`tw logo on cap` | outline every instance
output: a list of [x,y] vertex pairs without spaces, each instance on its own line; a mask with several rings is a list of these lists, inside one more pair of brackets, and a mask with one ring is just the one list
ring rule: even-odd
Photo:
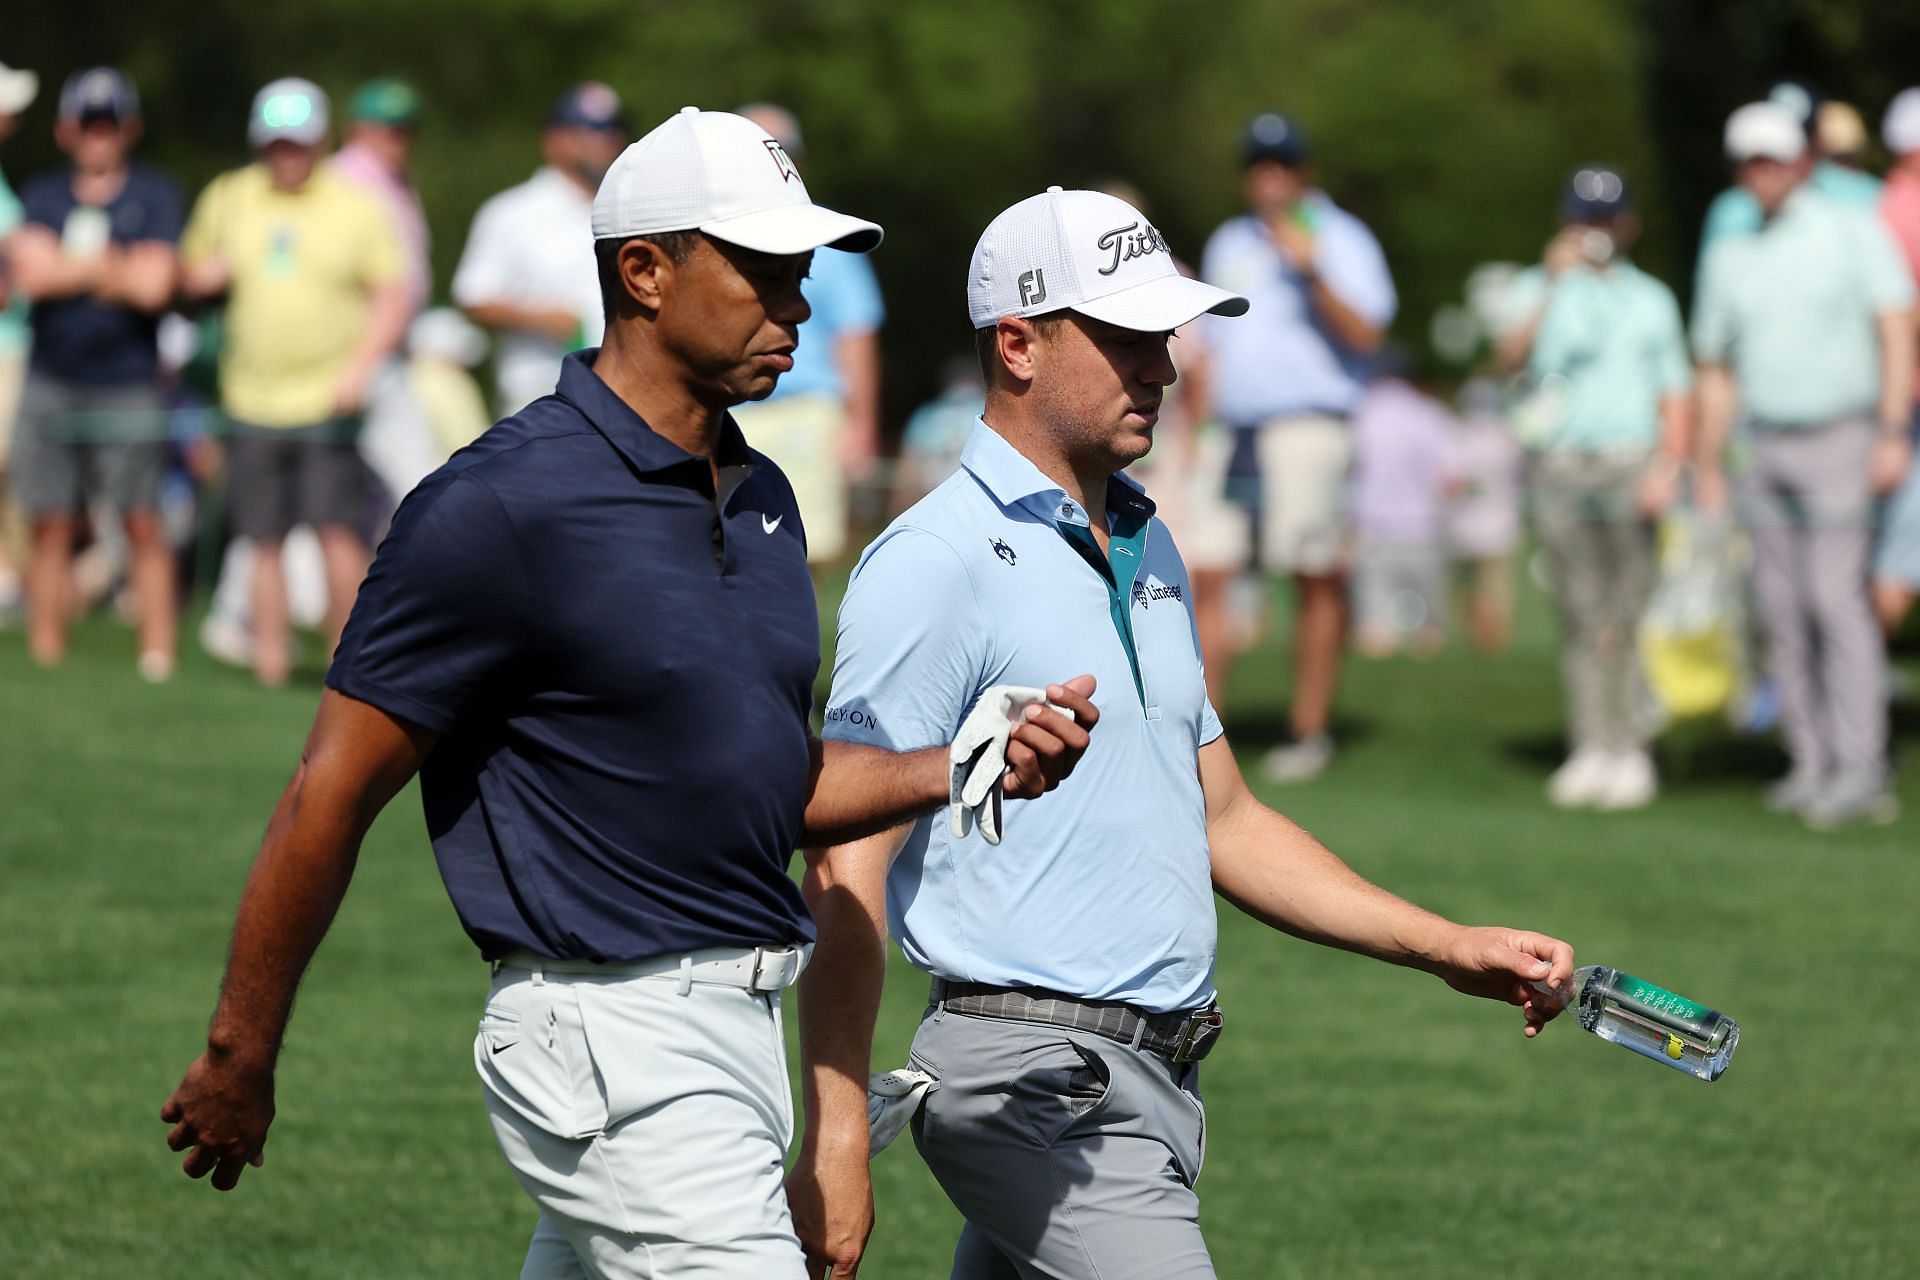
[[768,137],[763,143],[781,174],[783,183],[798,180],[800,176],[797,167],[779,141]]

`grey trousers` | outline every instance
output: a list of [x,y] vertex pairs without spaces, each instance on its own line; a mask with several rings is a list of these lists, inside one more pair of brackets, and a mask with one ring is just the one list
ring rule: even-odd
[[1888,732],[1885,652],[1868,597],[1867,568],[1872,539],[1869,465],[1875,428],[1867,421],[1847,420],[1810,428],[1751,431],[1751,464],[1739,481],[1740,508],[1753,546],[1755,587],[1767,635],[1771,672],[1779,688],[1782,727],[1795,772],[1817,776],[1885,770]]
[[913,1043],[912,1063],[937,1078],[912,1129],[921,1155],[966,1222],[954,1255],[953,1280],[1147,1280],[1212,1280],[1215,1274],[1198,1222],[1198,1202],[1193,1190],[1205,1149],[1205,1119],[1194,1064],[1182,1064],[1085,1032],[964,1015],[930,1008]]
[[1637,488],[1650,457],[1648,450],[1600,454],[1549,450],[1533,459],[1532,493],[1537,533],[1548,563],[1562,635],[1562,675],[1572,747],[1618,753],[1644,748],[1646,736],[1639,710],[1647,696],[1635,638],[1650,598],[1655,576],[1655,528],[1638,512]]

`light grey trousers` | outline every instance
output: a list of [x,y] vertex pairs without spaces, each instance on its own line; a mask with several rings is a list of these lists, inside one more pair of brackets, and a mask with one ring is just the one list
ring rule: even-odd
[[1636,641],[1639,624],[1650,600],[1655,574],[1654,526],[1639,513],[1636,491],[1651,455],[1648,450],[1601,454],[1548,450],[1532,459],[1532,493],[1536,531],[1547,559],[1562,635],[1561,668],[1572,747],[1618,753],[1643,748],[1647,739],[1639,709],[1647,696]]
[[916,1145],[945,1192],[967,1220],[953,1258],[953,1280],[1212,1280],[1215,1274],[1198,1222],[1198,1203],[1193,1190],[1205,1149],[1205,1119],[1197,1085],[1198,1069],[1085,1032],[964,1015],[934,1008],[924,1018],[912,1048],[912,1063],[937,1078],[913,1127]]
[[1738,482],[1741,510],[1754,551],[1755,588],[1767,634],[1770,668],[1779,690],[1783,734],[1796,772],[1817,776],[1885,770],[1887,744],[1886,657],[1868,596],[1867,568],[1872,539],[1869,465],[1876,428],[1864,420],[1844,420],[1812,428],[1755,430],[1750,433],[1751,463]]

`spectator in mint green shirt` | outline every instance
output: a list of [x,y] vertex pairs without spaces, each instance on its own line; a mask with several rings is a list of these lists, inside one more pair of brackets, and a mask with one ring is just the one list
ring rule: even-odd
[[1561,623],[1563,679],[1569,714],[1569,756],[1548,783],[1549,799],[1560,806],[1617,810],[1642,807],[1655,798],[1657,780],[1641,715],[1645,686],[1634,641],[1654,580],[1654,518],[1672,502],[1680,463],[1687,453],[1689,371],[1681,313],[1669,287],[1635,267],[1625,255],[1639,233],[1625,179],[1610,167],[1588,166],[1569,177],[1561,205],[1563,227],[1548,246],[1541,265],[1522,273],[1510,288],[1498,356],[1512,369],[1524,369],[1534,393],[1522,418],[1522,438],[1531,450],[1531,501]]
[[1700,495],[1710,507],[1720,502],[1722,453],[1733,422],[1744,412],[1747,462],[1738,478],[1739,508],[1754,547],[1755,578],[1792,769],[1768,794],[1768,805],[1822,828],[1858,821],[1890,821],[1898,809],[1888,777],[1885,648],[1866,593],[1873,497],[1897,487],[1907,469],[1915,351],[1911,317],[1915,285],[1889,233],[1874,214],[1840,205],[1809,187],[1812,157],[1799,121],[1776,103],[1755,103],[1732,114],[1725,140],[1739,180],[1766,215],[1759,230],[1718,240],[1705,251],[1692,334],[1700,381]]
[[[22,221],[24,209],[0,172],[0,506],[5,504],[7,474],[28,349],[26,300],[13,283],[6,243]],[[9,68],[0,63],[0,143],[14,132],[17,117],[37,96],[38,76],[33,72]],[[0,620],[17,612],[21,596],[19,574],[0,545]]]

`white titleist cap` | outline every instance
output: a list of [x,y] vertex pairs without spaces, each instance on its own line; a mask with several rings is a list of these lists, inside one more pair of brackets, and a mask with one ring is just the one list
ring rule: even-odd
[[1788,164],[1798,160],[1807,148],[1807,138],[1803,125],[1789,108],[1776,102],[1768,101],[1743,105],[1729,116],[1725,131],[1725,146],[1729,157],[1737,163],[1760,157]]
[[1909,88],[1896,95],[1887,109],[1882,126],[1882,140],[1891,153],[1898,155],[1920,150],[1920,88]]
[[1181,275],[1164,238],[1138,210],[1114,196],[1087,190],[1066,191],[1056,185],[1005,210],[992,221],[976,245],[969,270],[967,297],[970,319],[975,330],[991,326],[1004,317],[1027,317],[1067,308],[1119,327],[1146,332],[1169,332],[1208,312],[1231,317],[1246,313],[1249,305],[1245,298]]
[[689,105],[624,150],[608,170],[593,201],[591,223],[595,239],[619,238],[696,229],[725,242],[768,254],[797,254],[828,246],[854,252],[869,252],[882,241],[880,226],[812,204],[798,170],[781,144],[761,127],[737,114],[703,111]]

